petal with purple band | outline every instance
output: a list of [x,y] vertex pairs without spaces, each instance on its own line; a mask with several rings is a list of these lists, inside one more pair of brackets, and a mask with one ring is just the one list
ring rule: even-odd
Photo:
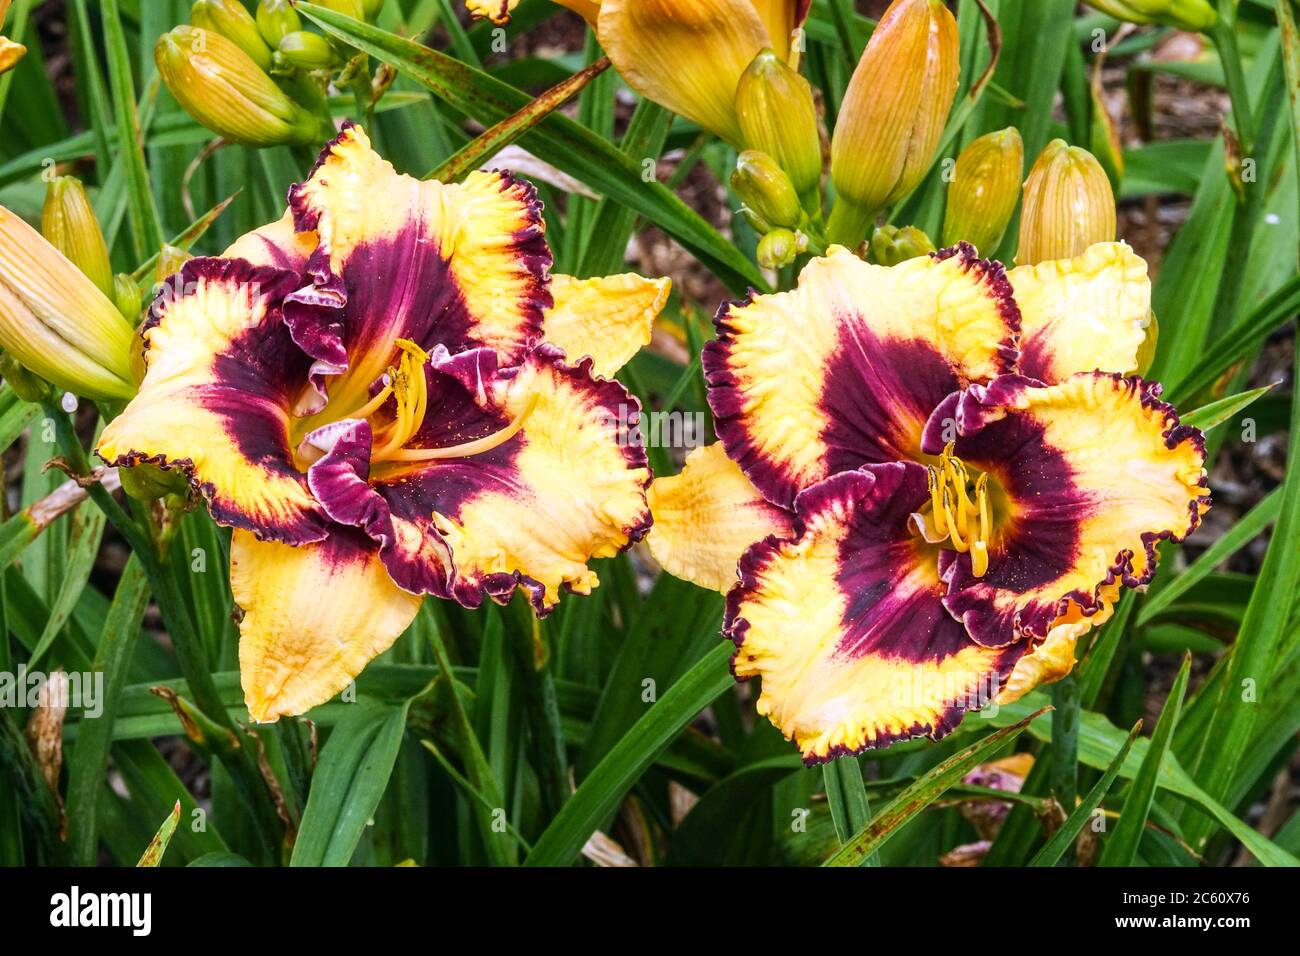
[[672,575],[724,594],[736,583],[738,560],[751,545],[770,536],[787,537],[793,533],[793,515],[767,501],[729,458],[719,443],[692,450],[680,475],[656,478],[649,490],[649,502],[654,522],[646,541],[653,557]]
[[1075,259],[1054,261],[1013,269],[1008,275],[1021,315],[1021,354],[1017,369],[1022,375],[1050,384],[1060,382],[1074,373],[1093,370],[1129,374],[1137,368],[1139,354],[1151,316],[1151,286],[1145,262],[1124,243],[1101,243],[1091,247]]
[[570,363],[590,356],[595,374],[611,379],[642,347],[650,343],[654,321],[666,304],[671,288],[671,279],[646,279],[634,273],[580,280],[563,274],[552,276],[553,307],[546,311],[543,330],[545,341],[565,350]]
[[[291,297],[286,310],[297,342],[320,363],[318,387],[328,390],[331,405],[340,408],[364,403],[367,390],[394,359],[396,339],[406,339],[429,351],[440,343],[454,352],[483,345],[498,350],[507,364],[518,360],[541,336],[543,312],[553,304],[548,290],[550,261],[539,204],[532,186],[500,173],[474,172],[461,184],[420,181],[398,173],[372,149],[362,129],[349,125],[322,153],[309,179],[290,190],[290,205],[299,231],[316,231],[320,241],[308,267],[315,286]],[[325,376],[339,376],[326,387]]]
[[301,714],[342,692],[370,661],[389,647],[413,620],[423,599],[403,592],[391,581],[371,542],[357,530],[335,527],[323,542],[301,547],[259,541],[247,532],[236,531],[232,537],[230,579],[235,604],[241,609],[239,655],[241,680],[250,717],[254,722],[272,722],[283,716]]
[[959,723],[963,714],[993,699],[1025,646],[990,649],[975,644],[942,606],[944,587],[937,574],[934,550],[909,531],[909,514],[929,497],[925,469],[914,463],[892,463],[838,474],[799,495],[797,538],[785,541],[771,538],[750,548],[740,563],[741,583],[729,594],[724,630],[738,645],[732,668],[738,678],[763,677],[757,709],[798,745],[808,764],[918,736],[943,737]]
[[593,557],[611,557],[645,535],[650,522],[645,496],[650,477],[644,449],[628,442],[626,423],[636,417],[640,407],[619,383],[592,378],[589,360],[575,367],[564,363],[555,349],[541,347],[520,366],[497,371],[494,357],[482,350],[446,358],[430,377],[429,415],[410,448],[444,448],[496,434],[522,417],[522,429],[503,444],[473,456],[385,467],[371,475],[377,492],[389,503],[396,540],[393,557],[384,556],[394,579],[406,589],[438,592],[421,577],[428,565],[427,550],[434,541],[449,545],[455,568],[452,596],[467,606],[477,607],[486,596],[504,603],[521,583],[529,592],[539,614],[551,610],[564,590],[585,594],[599,583],[587,564]]
[[295,227],[292,212],[287,209],[282,217],[240,237],[221,254],[221,258],[243,258],[256,265],[271,266],[305,276],[308,262],[317,245],[316,233],[312,232],[298,232]]
[[281,319],[278,303],[299,281],[297,274],[270,267],[257,267],[242,259],[191,259],[159,294],[144,332],[146,373],[139,392],[122,414],[105,427],[97,451],[107,462],[122,465],[146,462],[184,470],[192,485],[208,499],[213,517],[221,524],[252,531],[259,537],[297,545],[325,538],[327,522],[296,467],[289,442],[290,408],[306,372],[308,359],[295,347]]
[[[1158,400],[1160,386],[1115,374],[1088,371],[1049,387],[1019,376],[1006,376],[945,403],[935,414],[951,417],[956,426],[955,453],[973,471],[990,473],[994,516],[986,575],[973,577],[969,555],[943,552],[942,572],[950,588],[944,604],[965,623],[974,639],[988,646],[1000,646],[1027,637],[1040,641],[1058,624],[1109,613],[1120,586],[1143,587],[1154,574],[1160,540],[1180,541],[1196,528],[1209,505],[1202,433],[1180,423],[1172,407]],[[937,427],[929,427],[925,451],[936,454],[943,446]]]
[[788,509],[802,489],[833,474],[865,464],[917,458],[923,426],[934,408],[952,390],[1011,371],[1020,319],[1001,265],[980,260],[968,245],[887,268],[867,264],[840,246],[805,267],[794,290],[723,307],[716,320],[718,340],[706,346],[703,359],[718,435],[730,455],[771,502]]

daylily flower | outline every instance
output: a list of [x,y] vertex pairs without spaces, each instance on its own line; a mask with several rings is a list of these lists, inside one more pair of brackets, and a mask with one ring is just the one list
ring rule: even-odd
[[633,276],[580,280],[552,276],[540,207],[532,187],[503,173],[474,172],[461,184],[424,183],[395,172],[354,125],[326,146],[308,180],[292,188],[285,217],[241,238],[220,257],[190,259],[156,302],[144,333],[146,372],[139,395],[102,435],[98,454],[116,464],[150,463],[184,472],[217,521],[232,528],[231,584],[241,618],[240,667],[248,710],[256,722],[302,713],[337,693],[410,624],[426,594],[478,607],[487,596],[503,603],[522,585],[539,615],[555,607],[562,591],[586,594],[599,583],[588,559],[613,555],[645,535],[650,520],[644,493],[650,478],[644,450],[621,440],[618,424],[636,413],[637,403],[611,376],[646,341],[669,284]]
[[1159,400],[1160,386],[1131,377],[1144,336],[1151,292],[1145,265],[1124,243],[1104,243],[1076,258],[1006,271],[965,244],[891,267],[869,265],[839,246],[805,267],[795,290],[723,306],[703,361],[720,443],[693,453],[681,475],[654,482],[650,550],[668,572],[728,593],[724,632],[738,645],[732,666],[737,678],[763,677],[758,707],[813,763],[916,736],[943,737],[967,711],[1027,690],[1038,680],[1060,677],[1064,648],[1109,617],[1121,587],[1143,587],[1155,572],[1157,542],[1185,537],[1208,507],[1202,437]]
[[[584,17],[594,27],[599,41],[616,69],[633,90],[738,146],[746,145],[736,116],[735,97],[740,79],[755,57],[767,47],[783,59],[790,57],[792,32],[805,21],[812,0],[556,0]],[[467,0],[471,14],[506,23],[518,0]]]

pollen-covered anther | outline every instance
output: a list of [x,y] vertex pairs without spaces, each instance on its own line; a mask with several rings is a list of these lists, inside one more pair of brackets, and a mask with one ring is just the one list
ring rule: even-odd
[[953,454],[953,444],[949,442],[937,465],[928,465],[928,480],[931,499],[929,513],[925,518],[931,526],[932,540],[944,541],[957,552],[970,554],[973,574],[980,578],[986,573],[988,565],[988,542],[991,524],[987,473],[982,473],[972,482],[966,465]]

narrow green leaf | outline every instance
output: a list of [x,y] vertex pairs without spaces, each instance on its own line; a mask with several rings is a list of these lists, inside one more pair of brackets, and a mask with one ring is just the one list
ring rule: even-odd
[[[830,761],[823,765],[823,779],[835,829],[841,844],[847,843],[870,823],[871,813],[860,766],[856,757],[850,756]],[[863,865],[878,865],[878,854],[862,857]]]
[[893,836],[902,825],[912,819],[984,759],[1011,742],[1026,729],[1034,718],[1048,711],[1044,708],[1008,727],[999,729],[941,763],[919,778],[880,810],[870,823],[823,864],[829,866],[856,866]]
[[1141,767],[1128,793],[1116,828],[1105,840],[1099,864],[1105,866],[1130,866],[1134,864],[1155,796],[1162,762],[1169,748],[1182,708],[1190,675],[1191,656],[1186,655],[1163,707]]
[[1181,423],[1206,431],[1234,418],[1237,414],[1275,387],[1276,383],[1223,398],[1210,403],[1181,416]]
[[407,704],[392,705],[363,702],[351,705],[353,711],[334,730],[323,748],[290,862],[291,866],[343,866],[347,865],[387,786],[400,746],[406,723]]
[[525,860],[525,866],[567,866],[576,858],[591,835],[615,809],[635,782],[679,733],[703,710],[734,684],[728,665],[734,646],[720,643],[682,677],[646,712],[620,741],[596,766],[545,830]]
[[1092,817],[1093,813],[1101,803],[1120,771],[1143,725],[1138,720],[1124,744],[1101,778],[1027,865],[1031,867],[1050,867],[1055,865],[1072,845]]
[[171,814],[165,819],[151,842],[137,863],[137,867],[148,868],[160,866],[162,858],[176,831],[179,822],[181,810],[181,802],[177,800]]

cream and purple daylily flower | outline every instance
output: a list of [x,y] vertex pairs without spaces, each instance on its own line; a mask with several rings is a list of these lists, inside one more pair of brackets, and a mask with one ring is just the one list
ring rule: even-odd
[[616,423],[635,413],[636,402],[611,376],[647,341],[669,284],[630,276],[583,280],[552,276],[539,203],[531,186],[502,173],[473,172],[462,184],[424,183],[398,173],[373,151],[360,127],[348,126],[324,151],[307,181],[291,189],[286,217],[240,239],[221,257],[190,260],[157,301],[144,333],[146,372],[139,394],[102,435],[98,453],[114,465],[149,463],[183,470],[218,522],[233,528],[230,582],[241,620],[240,667],[248,710],[257,722],[301,713],[337,694],[410,624],[426,594],[477,607],[486,596],[503,603],[522,585],[539,615],[554,607],[562,591],[587,594],[598,582],[587,561],[615,554],[645,535],[650,520],[644,494],[650,479],[643,450],[622,440]]
[[1159,540],[1182,540],[1208,507],[1202,436],[1159,399],[1160,387],[1132,376],[1151,310],[1146,265],[1123,243],[1103,243],[1072,259],[1007,271],[964,245],[889,268],[867,264],[840,246],[806,266],[795,290],[723,306],[703,360],[720,443],[692,453],[682,474],[653,483],[650,549],[667,571],[728,593],[724,631],[738,645],[732,666],[737,678],[763,677],[758,707],[812,763],[917,736],[942,737],[966,712],[999,697],[1005,701],[1070,671],[1078,636],[1109,617],[1121,587],[1143,587],[1154,575]]

